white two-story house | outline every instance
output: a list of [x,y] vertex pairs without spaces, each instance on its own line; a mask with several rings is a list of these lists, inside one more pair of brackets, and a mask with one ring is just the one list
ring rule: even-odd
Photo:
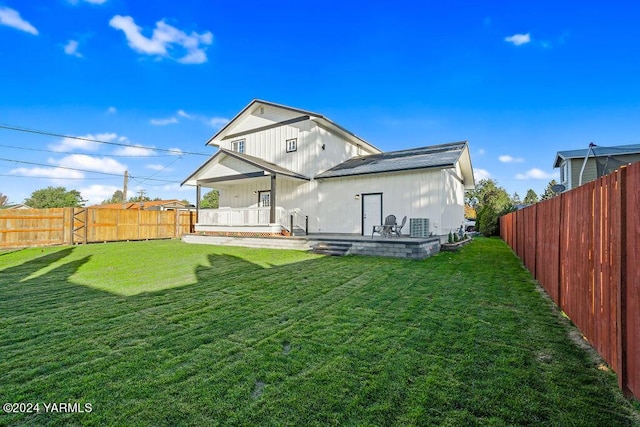
[[220,148],[213,156],[190,175],[182,184],[196,187],[199,202],[202,187],[220,190],[219,209],[198,209],[197,233],[247,236],[289,235],[299,232],[362,235],[371,235],[373,226],[382,224],[386,216],[394,214],[400,223],[402,218],[428,219],[429,233],[442,236],[461,227],[464,215],[464,191],[474,187],[474,178],[467,141],[384,153],[376,147],[320,114],[255,99],[209,140],[206,144]]

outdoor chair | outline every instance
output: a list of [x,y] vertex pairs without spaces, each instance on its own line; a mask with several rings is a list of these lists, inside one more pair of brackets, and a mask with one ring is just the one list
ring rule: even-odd
[[401,231],[404,226],[405,225],[407,220],[407,216],[405,215],[402,220],[400,224],[398,225],[393,226],[392,231],[396,234],[397,238],[402,237],[402,235]]
[[390,215],[385,218],[385,223],[382,225],[374,225],[372,232],[372,239],[375,233],[379,233],[382,237],[386,237],[390,235],[393,231],[393,229],[397,224],[395,215]]

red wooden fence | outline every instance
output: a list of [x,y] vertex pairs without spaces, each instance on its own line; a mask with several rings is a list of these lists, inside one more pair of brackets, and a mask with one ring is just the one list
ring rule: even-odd
[[520,258],[557,305],[566,313],[598,352],[618,375],[619,384],[623,391],[640,399],[640,161],[559,196],[500,217],[500,235]]

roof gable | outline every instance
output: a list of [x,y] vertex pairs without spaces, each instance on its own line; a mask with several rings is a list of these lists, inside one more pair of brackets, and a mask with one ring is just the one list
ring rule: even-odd
[[221,129],[207,141],[206,145],[219,146],[222,140],[236,137],[240,138],[242,135],[250,132],[304,120],[310,120],[342,136],[347,140],[354,144],[360,145],[370,152],[381,152],[378,148],[320,114],[267,101],[254,99]]
[[248,176],[253,176],[260,172],[262,175],[271,174],[276,174],[300,179],[309,180],[309,178],[272,163],[266,161],[262,159],[252,156],[223,149],[220,149],[217,153],[208,160],[186,179],[180,185],[197,185],[199,176],[206,175],[208,180],[217,180],[220,178],[245,175]]

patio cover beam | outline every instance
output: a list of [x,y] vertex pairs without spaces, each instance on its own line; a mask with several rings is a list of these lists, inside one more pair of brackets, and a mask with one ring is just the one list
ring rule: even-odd
[[257,172],[253,172],[240,174],[223,176],[219,177],[196,180],[198,185],[220,182],[230,181],[250,178],[254,178],[263,177],[266,175],[264,171]]
[[270,182],[270,224],[274,224],[276,221],[276,174],[272,174]]

